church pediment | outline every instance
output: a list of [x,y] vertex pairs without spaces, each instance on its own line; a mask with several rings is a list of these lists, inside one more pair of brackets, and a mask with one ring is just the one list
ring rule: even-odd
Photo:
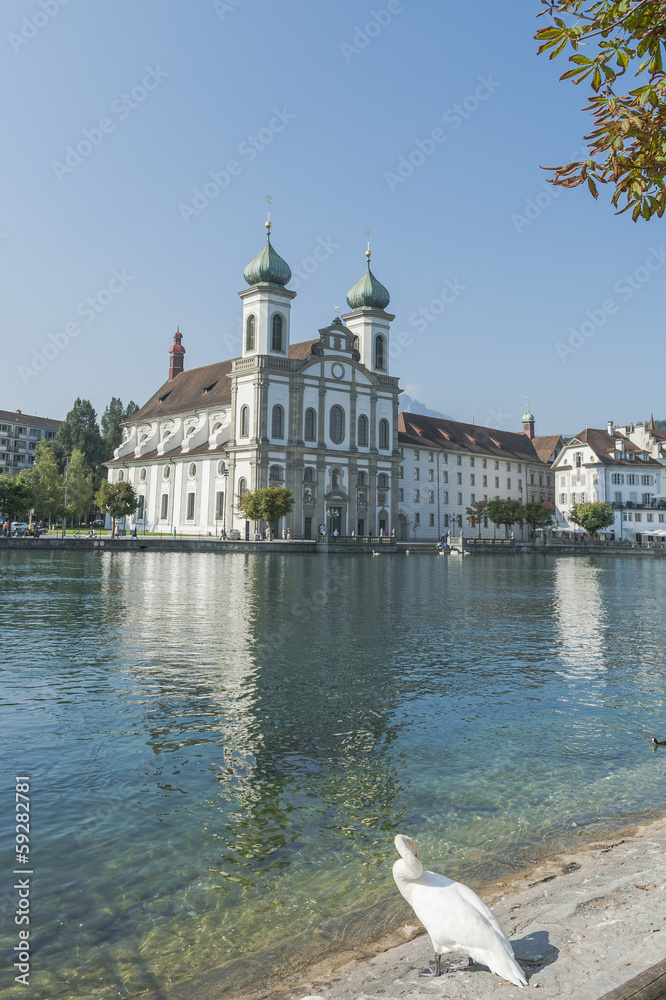
[[342,491],[338,490],[333,490],[325,494],[325,499],[328,501],[348,502],[350,498],[348,494]]

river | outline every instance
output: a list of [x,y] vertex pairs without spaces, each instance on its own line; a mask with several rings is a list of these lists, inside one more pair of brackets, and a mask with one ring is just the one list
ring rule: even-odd
[[373,936],[402,913],[390,873],[396,831],[414,836],[431,866],[476,885],[553,851],[665,809],[666,753],[652,751],[650,735],[665,737],[666,562],[625,557],[485,556],[472,557],[197,554],[0,551],[3,800],[0,809],[5,878],[0,895],[10,931],[3,937],[1,998],[26,995],[12,978],[17,890],[12,887],[15,777],[30,778],[30,996],[46,1000],[162,996],[193,976],[187,995],[195,1000],[201,976],[230,990],[345,945],[345,934]]

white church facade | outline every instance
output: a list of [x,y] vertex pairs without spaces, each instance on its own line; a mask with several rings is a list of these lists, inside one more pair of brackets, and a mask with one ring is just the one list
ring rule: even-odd
[[236,507],[240,496],[263,486],[278,485],[291,489],[296,503],[290,515],[274,527],[289,530],[294,538],[315,538],[323,527],[342,536],[391,533],[398,528],[398,482],[401,457],[398,442],[398,379],[389,374],[390,324],[395,317],[386,311],[391,296],[370,270],[370,250],[364,275],[346,296],[350,311],[319,331],[314,339],[293,343],[291,333],[291,305],[297,293],[286,288],[292,272],[272,246],[269,220],[265,247],[244,270],[247,287],[242,291],[243,341],[241,357],[186,371],[181,333],[176,332],[170,354],[169,378],[126,423],[122,443],[107,466],[110,482],[130,481],[139,497],[139,509],[129,523],[138,530],[219,535],[222,531],[250,529]]

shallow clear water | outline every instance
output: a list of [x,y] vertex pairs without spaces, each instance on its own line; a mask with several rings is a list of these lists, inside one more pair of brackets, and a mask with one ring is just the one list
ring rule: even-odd
[[[187,994],[195,1000],[201,975],[232,990],[238,974],[262,977],[260,967],[231,961],[271,952],[273,974],[286,941],[304,955],[340,946],[348,925],[368,933],[393,919],[393,835],[407,831],[419,841],[425,864],[477,883],[581,836],[592,837],[638,812],[662,811],[666,798],[666,753],[651,751],[651,733],[666,737],[664,592],[666,563],[655,559],[514,557],[280,556],[0,552],[0,602],[3,801],[0,807],[5,883],[0,889],[3,913],[12,920],[17,898],[11,884],[14,775],[31,775],[32,1000],[169,994],[170,985],[197,975]],[[24,994],[12,982],[11,933],[4,943],[0,998]]]

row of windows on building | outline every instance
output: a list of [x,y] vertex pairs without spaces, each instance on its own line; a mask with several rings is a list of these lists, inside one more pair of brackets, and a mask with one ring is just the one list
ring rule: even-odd
[[[547,474],[530,472],[530,485],[537,485],[542,486],[551,484],[551,477]],[[477,484],[476,473],[469,473],[469,485],[473,486],[478,485],[489,486],[489,476],[482,475],[481,482]],[[435,469],[427,469],[427,481],[435,482]],[[421,471],[419,467],[414,467],[414,481],[421,481]],[[442,483],[449,483],[449,470],[442,470]],[[463,472],[458,472],[455,477],[458,484],[463,485]],[[500,488],[500,477],[494,476],[495,488]],[[517,472],[522,474],[522,463],[515,463],[517,467]],[[400,466],[399,476],[404,479],[404,467]],[[512,478],[507,478],[507,489],[511,489]],[[511,462],[506,462],[507,471],[511,471]],[[495,460],[495,469],[499,471],[499,462]],[[518,480],[518,489],[522,490],[522,481]],[[486,460],[483,460],[482,468],[487,468]],[[470,464],[474,466],[474,459],[470,458]],[[459,460],[458,464],[462,464]]]
[[[15,437],[29,437],[37,439],[44,437],[48,440],[54,440],[56,435],[54,431],[43,430],[40,428],[31,428],[29,429],[25,426],[0,423],[0,432]],[[3,444],[7,442],[0,442]]]
[[[475,468],[478,460],[481,468],[487,469],[489,461],[496,471],[500,470],[500,460],[496,459],[479,458],[478,456],[468,455],[468,464],[470,468]],[[516,466],[516,470],[519,474],[523,471],[522,467],[523,463],[514,461],[506,460],[505,462],[506,472],[512,472],[512,466]],[[440,452],[442,464],[449,464],[449,453],[445,452]],[[418,449],[413,449],[414,462],[419,462],[421,459],[421,451]],[[431,463],[435,461],[435,451],[427,451],[427,461]],[[455,465],[463,466],[463,455],[457,453]],[[401,458],[405,458],[406,448],[400,448]],[[539,478],[540,485],[543,485],[542,478],[543,474],[539,474]],[[550,475],[547,478],[547,484],[550,485]],[[530,475],[534,476],[534,472]]]
[[[560,506],[565,506],[568,504],[580,504],[588,502],[590,498],[587,492],[583,492],[561,493],[559,497]],[[644,506],[648,506],[652,503],[653,495],[649,493],[642,493],[640,502],[637,493],[631,493],[628,502],[631,503],[640,503]],[[622,504],[625,502],[621,490],[614,493],[613,503]]]
[[[469,474],[469,485],[472,486],[480,485],[484,487],[489,487],[489,478],[486,474],[481,477],[481,482],[477,484],[476,479],[476,474]],[[427,469],[428,477],[427,481],[431,482],[435,481],[434,469]],[[421,481],[420,468],[414,468],[414,481]],[[449,474],[447,470],[442,473],[442,481],[445,485],[449,483]],[[463,485],[463,473],[457,473],[457,485]],[[496,489],[500,489],[500,476],[494,477],[494,485]],[[506,478],[506,489],[512,490],[512,478]],[[517,480],[517,490],[522,493],[522,480]],[[539,473],[539,485],[543,487],[543,475]],[[404,474],[403,467],[400,468],[399,478],[404,479]],[[531,474],[531,485],[535,485],[534,474]]]
[[[420,503],[422,500],[422,492],[424,501],[427,492],[427,502],[434,504],[436,501],[434,490],[422,491],[416,488],[413,492],[413,503]],[[442,491],[440,494],[440,501],[442,505],[449,505],[449,491]],[[462,492],[456,494],[457,500],[455,501],[459,507],[465,503]],[[399,502],[404,502],[405,498],[405,493],[404,488],[399,488],[398,493]],[[468,505],[473,506],[477,501],[476,494],[471,493],[469,497]],[[490,498],[485,494],[482,499],[487,502]],[[539,499],[543,503],[545,499],[542,495]],[[532,496],[532,502],[536,498]],[[451,500],[452,505],[455,502]]]
[[[657,480],[655,476],[648,474],[634,474],[612,473],[610,479],[612,485],[635,485],[654,486]],[[588,485],[587,474],[582,474],[572,475],[570,481],[570,485]],[[560,486],[563,488],[568,485],[568,477],[565,475],[560,475]],[[590,484],[598,482],[598,476],[590,476]]]
[[[336,404],[331,409],[329,415],[329,438],[335,444],[340,444],[344,441],[346,430],[346,420],[344,408]],[[282,405],[276,404],[272,408],[271,437],[275,440],[285,439],[285,412]],[[314,408],[307,408],[304,417],[304,441],[317,442],[317,414]],[[356,444],[361,447],[367,447],[369,443],[369,422],[365,413],[358,416]],[[380,419],[378,426],[378,448],[385,450],[390,446],[390,431],[388,419]],[[250,407],[246,404],[241,407],[240,416],[240,437],[248,437],[250,424]]]
[[[271,352],[286,354],[285,321],[281,314],[275,312],[271,321],[271,329],[270,348]],[[387,357],[386,338],[379,333],[374,339],[374,367],[381,371],[386,371]],[[256,332],[256,316],[252,314],[247,317],[245,331],[245,352],[255,352],[257,343]],[[359,338],[355,335],[352,345],[354,350],[359,350],[360,345]]]

